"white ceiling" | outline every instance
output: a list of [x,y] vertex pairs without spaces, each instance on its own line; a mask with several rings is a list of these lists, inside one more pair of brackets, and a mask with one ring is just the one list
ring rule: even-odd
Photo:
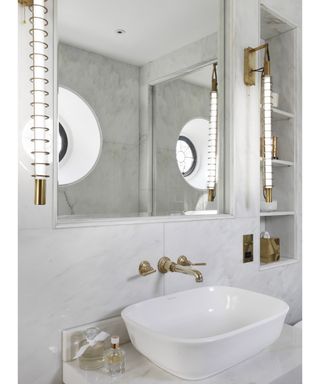
[[[219,0],[58,0],[58,34],[61,41],[78,47],[136,65],[142,65],[211,34],[218,30],[219,8]],[[128,32],[120,36],[114,32],[120,28]]]

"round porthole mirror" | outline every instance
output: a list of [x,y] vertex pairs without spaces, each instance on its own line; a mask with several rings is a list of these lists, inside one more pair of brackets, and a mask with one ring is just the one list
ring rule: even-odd
[[207,188],[208,153],[208,132],[209,124],[208,120],[201,118],[197,118],[189,121],[182,127],[176,146],[176,159],[179,170],[185,181],[194,188],[204,190]]
[[87,176],[94,168],[98,160],[100,154],[102,142],[101,130],[96,116],[89,104],[81,97],[72,91],[63,87],[59,87],[59,121],[58,150],[59,164],[58,179],[59,185],[66,185],[78,182]]
[[59,158],[59,162],[61,162],[65,156],[68,148],[68,138],[65,130],[61,123],[59,123],[59,127],[58,146]]

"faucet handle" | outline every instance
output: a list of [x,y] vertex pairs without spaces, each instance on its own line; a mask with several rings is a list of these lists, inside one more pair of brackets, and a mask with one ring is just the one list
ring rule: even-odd
[[182,255],[177,260],[177,264],[184,266],[205,266],[208,264],[203,262],[197,263],[192,263],[191,260],[190,262],[186,256]]
[[146,261],[142,261],[139,266],[139,274],[142,276],[146,276],[156,272],[156,269],[153,268],[149,262],[145,260]]

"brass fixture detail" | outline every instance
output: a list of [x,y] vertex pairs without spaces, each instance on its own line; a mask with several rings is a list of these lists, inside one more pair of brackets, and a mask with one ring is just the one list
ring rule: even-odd
[[217,92],[218,88],[218,82],[217,77],[218,79],[217,72],[217,63],[214,63],[213,65],[213,69],[211,83],[212,84],[211,91],[213,92]]
[[[270,70],[269,47],[267,43],[254,48],[249,47],[244,49],[244,83],[248,86],[252,86],[256,84],[256,72],[262,71],[266,75],[270,75]],[[265,48],[267,54],[264,61],[264,67],[256,69],[256,52]]]
[[267,203],[271,203],[272,201],[272,188],[268,188],[264,187],[263,193],[265,200]]
[[249,234],[251,235],[243,235],[243,263],[252,262],[253,260],[253,234]]
[[148,261],[142,261],[139,266],[139,274],[142,276],[146,276],[156,272],[156,268],[155,270]]
[[35,179],[34,199],[34,204],[37,205],[46,205],[46,180],[44,179]]
[[252,69],[256,67],[256,55],[252,52],[250,47],[244,49],[244,81],[246,85],[250,86],[255,85],[255,73]]
[[208,189],[208,200],[209,202],[213,202],[216,196],[216,189],[214,188],[212,189]]
[[177,264],[184,266],[205,266],[208,264],[203,262],[197,263],[192,263],[186,256],[182,255],[177,260]]
[[277,136],[273,136],[272,139],[272,159],[279,159],[278,148],[278,138]]
[[193,269],[188,266],[186,266],[180,265],[172,261],[167,257],[163,257],[159,260],[158,265],[158,269],[160,273],[175,272],[186,274],[190,275],[195,277],[195,281],[198,282],[203,282],[203,277],[201,272]]
[[33,4],[33,0],[18,0],[18,3],[24,6],[32,6]]
[[[273,136],[272,139],[272,159],[279,159],[279,152],[278,147],[279,147],[278,143],[279,141],[277,136]],[[260,137],[260,157],[263,159],[265,156],[265,139],[264,137]]]

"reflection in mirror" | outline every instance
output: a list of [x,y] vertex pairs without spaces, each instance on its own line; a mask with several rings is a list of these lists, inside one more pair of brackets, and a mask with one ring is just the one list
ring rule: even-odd
[[192,141],[186,136],[180,135],[177,141],[176,150],[176,158],[178,165],[180,171],[184,178],[186,178],[194,173],[197,163],[198,163],[197,158],[197,152],[195,147]]
[[[216,197],[213,202],[208,199],[209,151],[210,102],[212,83],[213,64],[219,62],[218,70],[223,61],[221,45],[223,21],[220,0],[93,0],[89,2],[73,0],[57,0],[58,60],[58,157],[58,218],[62,221],[72,219],[109,218],[216,213],[223,213],[222,183],[217,179]],[[220,147],[223,143],[223,117],[219,113],[218,140],[214,139],[218,154],[217,177],[223,173],[223,159],[219,157]],[[223,79],[219,78],[219,88],[223,89]]]
[[216,199],[212,202],[208,201],[208,166],[209,148],[208,144],[209,130],[210,104],[212,70],[213,66],[210,64],[198,70],[193,71],[172,80],[153,86],[153,105],[154,161],[156,170],[154,180],[154,212],[158,215],[169,215],[192,211],[209,211],[213,213],[217,213],[217,204]]

